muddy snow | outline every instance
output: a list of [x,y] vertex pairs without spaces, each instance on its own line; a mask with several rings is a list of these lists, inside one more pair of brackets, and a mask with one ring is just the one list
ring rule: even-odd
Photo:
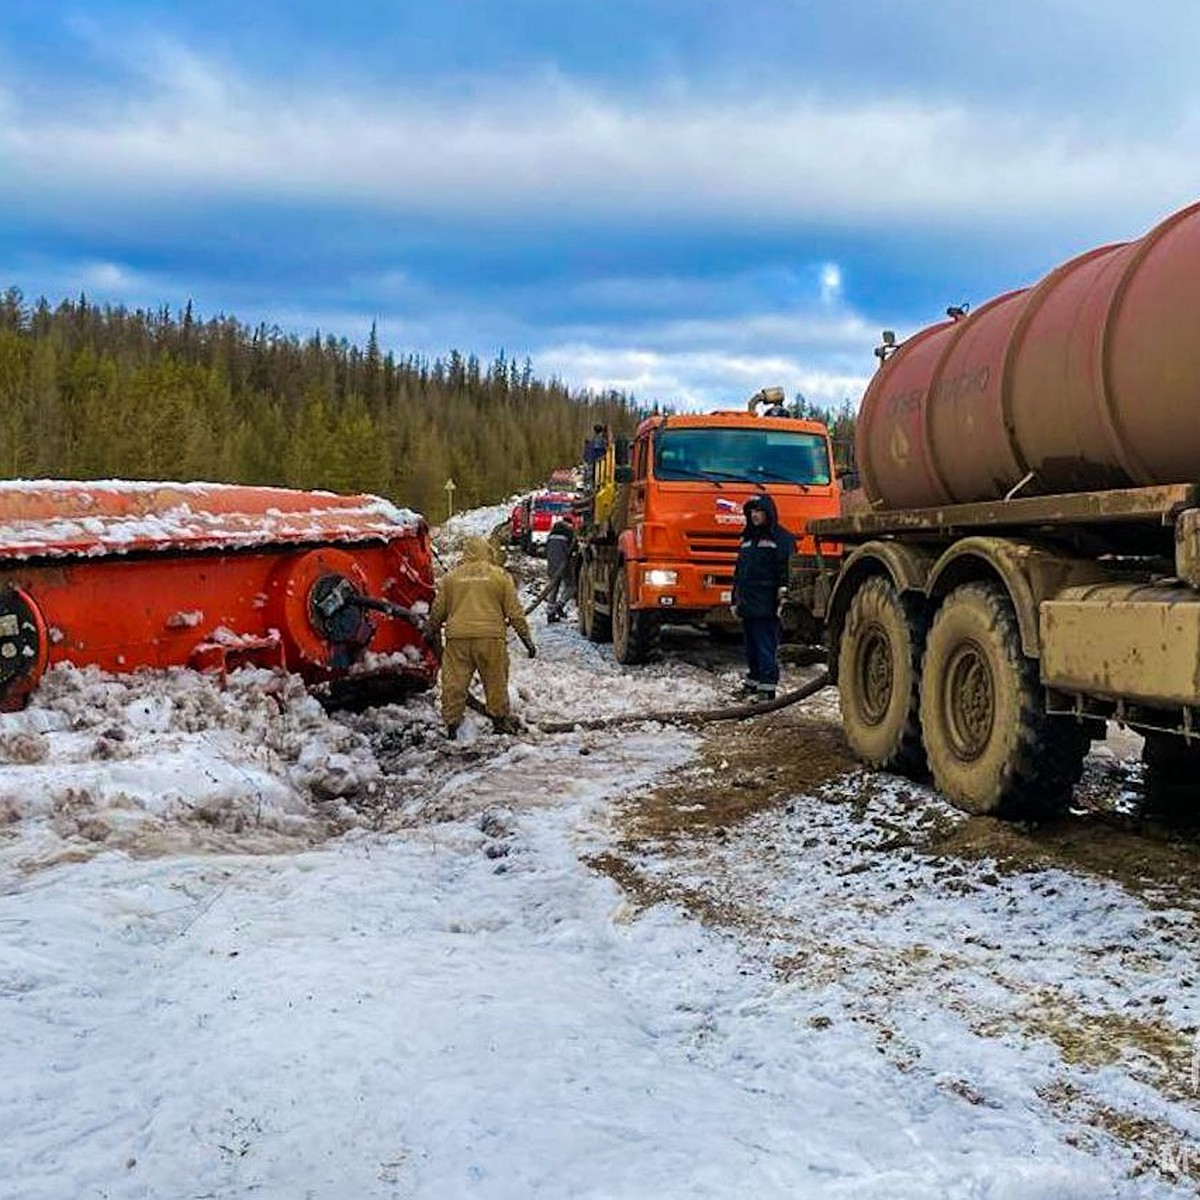
[[[0,1193],[11,1198],[441,1197],[1168,1197],[1192,1195],[1200,1173],[1196,840],[1137,817],[1135,745],[1119,736],[1091,757],[1078,813],[1036,829],[960,817],[924,788],[864,773],[848,759],[831,695],[746,723],[689,733],[650,722],[613,732],[537,733],[536,722],[720,704],[741,674],[737,650],[683,632],[666,639],[664,661],[632,670],[537,612],[538,659],[514,649],[512,691],[526,734],[501,738],[476,716],[448,743],[431,695],[357,714],[328,714],[291,678],[246,670],[219,682],[182,671],[117,678],[90,671],[52,671],[27,711],[0,717]],[[447,521],[438,542],[447,561],[468,533],[488,533],[508,512],[504,505]],[[522,564],[528,596],[537,594],[540,565]],[[785,683],[801,683],[811,670],[788,666]]]

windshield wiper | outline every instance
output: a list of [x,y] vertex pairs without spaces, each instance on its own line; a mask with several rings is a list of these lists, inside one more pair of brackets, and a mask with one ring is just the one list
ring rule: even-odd
[[810,485],[802,481],[757,466],[748,469],[752,472],[772,481],[790,484],[801,487],[803,491],[807,492]]
[[[721,480],[715,476],[715,473],[676,466],[666,467],[672,474],[701,480],[712,483],[718,488],[722,487]],[[666,479],[666,477],[660,474],[659,479]]]

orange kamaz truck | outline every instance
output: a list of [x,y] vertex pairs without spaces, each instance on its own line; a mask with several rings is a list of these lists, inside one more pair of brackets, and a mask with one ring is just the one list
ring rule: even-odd
[[582,500],[583,524],[578,541],[578,607],[580,631],[592,642],[612,642],[615,658],[624,665],[643,662],[656,651],[662,625],[692,625],[712,630],[735,627],[731,611],[734,566],[744,526],[743,504],[756,494],[769,493],[783,525],[796,536],[798,553],[816,553],[806,528],[809,520],[838,514],[840,490],[834,474],[828,431],[822,423],[760,412],[781,412],[783,390],[769,388],[752,397],[746,409],[658,416],[643,421],[633,439],[610,439],[605,457],[597,463],[592,486]]

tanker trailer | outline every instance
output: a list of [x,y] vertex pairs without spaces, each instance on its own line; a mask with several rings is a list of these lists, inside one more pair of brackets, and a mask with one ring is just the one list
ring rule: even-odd
[[[859,414],[856,448],[865,501],[835,518],[812,522],[818,553],[794,565],[796,588],[825,621],[848,742],[865,763],[917,776],[928,772],[946,797],[969,812],[1043,815],[1067,804],[1091,739],[1103,736],[1106,720],[1117,720],[1145,735],[1150,769],[1200,775],[1200,231],[1199,203],[1168,218],[1137,241],[1099,248],[1063,264],[1034,286],[999,296],[971,313],[948,309],[949,318],[898,344],[887,332]],[[843,543],[849,551],[835,572],[820,553],[823,544]]]
[[0,481],[0,712],[21,708],[48,668],[63,663],[115,672],[183,667],[220,672],[250,665],[297,672],[326,704],[384,702],[433,685],[438,663],[421,630],[434,591],[428,531],[423,518],[378,497],[206,483],[31,481]]

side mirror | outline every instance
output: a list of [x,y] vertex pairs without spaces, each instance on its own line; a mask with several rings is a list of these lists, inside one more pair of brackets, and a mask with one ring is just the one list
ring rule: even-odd
[[633,483],[634,474],[632,466],[628,464],[621,464],[614,467],[614,481],[619,485]]

